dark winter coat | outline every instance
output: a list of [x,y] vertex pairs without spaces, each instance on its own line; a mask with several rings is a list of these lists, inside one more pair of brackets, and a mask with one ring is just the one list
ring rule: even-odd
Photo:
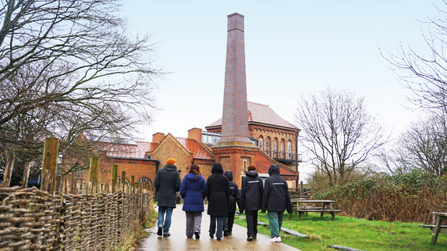
[[236,212],[236,202],[240,210],[241,207],[241,201],[239,189],[236,183],[234,182],[233,181],[233,176],[232,171],[228,170],[226,170],[224,175],[228,178],[229,182],[229,198],[227,206],[227,212]]
[[158,171],[154,180],[154,184],[156,191],[158,194],[158,206],[176,208],[176,192],[178,192],[181,184],[179,173],[176,166],[169,164],[162,168]]
[[289,214],[293,212],[287,183],[284,178],[281,177],[279,167],[277,164],[272,164],[269,169],[268,172],[270,176],[265,181],[264,193],[263,194],[262,212],[265,212],[267,210],[273,212],[284,212],[286,209]]
[[227,215],[227,202],[229,198],[229,181],[223,174],[223,169],[220,163],[215,163],[212,168],[212,175],[207,179],[206,188],[206,192],[208,200],[208,215],[218,217],[223,217]]
[[261,209],[262,203],[263,188],[263,184],[262,180],[258,175],[256,171],[251,170],[247,172],[245,177],[242,182],[241,197],[242,210],[257,210]]
[[184,200],[183,207],[183,211],[190,212],[204,212],[204,205],[203,200],[206,196],[206,183],[204,178],[200,174],[195,181],[195,173],[190,173],[185,176],[180,187],[180,192],[181,196]]

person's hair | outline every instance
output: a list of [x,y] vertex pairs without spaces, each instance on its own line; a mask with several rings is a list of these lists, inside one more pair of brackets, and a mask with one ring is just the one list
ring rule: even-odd
[[255,170],[256,170],[256,167],[254,165],[250,165],[249,167],[248,165],[248,171]]
[[190,169],[189,173],[194,173],[195,175],[195,180],[197,180],[199,174],[201,174],[200,171],[200,169],[198,165],[197,164],[193,164]]

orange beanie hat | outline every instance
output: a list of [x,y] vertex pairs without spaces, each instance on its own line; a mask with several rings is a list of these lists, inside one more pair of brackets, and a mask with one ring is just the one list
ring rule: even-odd
[[172,158],[170,158],[167,160],[167,164],[174,165],[176,162],[176,160]]

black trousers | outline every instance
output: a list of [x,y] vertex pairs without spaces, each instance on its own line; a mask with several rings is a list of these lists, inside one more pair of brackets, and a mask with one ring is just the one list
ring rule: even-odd
[[249,210],[248,212],[246,209],[245,215],[246,213],[247,229],[247,236],[250,237],[256,237],[257,233],[258,214],[258,210],[252,210],[254,211]]
[[[216,235],[216,237],[222,237],[222,234],[225,223],[225,219],[224,215],[223,217],[210,216],[210,226],[209,231],[210,235],[214,236],[215,233]],[[216,221],[217,223],[217,232],[216,229]]]
[[225,228],[223,228],[229,232],[232,232],[232,230],[234,222],[235,212],[228,212],[227,214]]

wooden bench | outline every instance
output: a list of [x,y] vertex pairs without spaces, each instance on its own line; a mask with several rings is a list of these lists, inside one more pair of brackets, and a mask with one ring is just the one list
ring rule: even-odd
[[439,212],[433,212],[430,214],[433,214],[434,224],[432,225],[420,225],[420,227],[429,228],[432,230],[432,238],[431,242],[432,244],[436,244],[439,233],[442,233],[447,234],[447,225],[441,225],[442,220],[447,220],[447,213]]
[[[335,220],[335,213],[338,212],[342,212],[342,210],[339,210],[333,209],[333,204],[337,202],[336,201],[328,200],[310,200],[298,198],[294,198],[296,199],[291,199],[292,204],[294,207],[294,211],[298,213],[299,214],[299,218],[300,222],[302,220],[301,215],[305,213],[307,214],[309,212],[314,212],[321,213],[321,218],[325,213],[327,214],[331,214],[332,216],[332,220]],[[322,204],[322,206],[321,207],[315,206],[309,206],[306,204]],[[291,215],[289,215],[289,220],[291,217]]]

